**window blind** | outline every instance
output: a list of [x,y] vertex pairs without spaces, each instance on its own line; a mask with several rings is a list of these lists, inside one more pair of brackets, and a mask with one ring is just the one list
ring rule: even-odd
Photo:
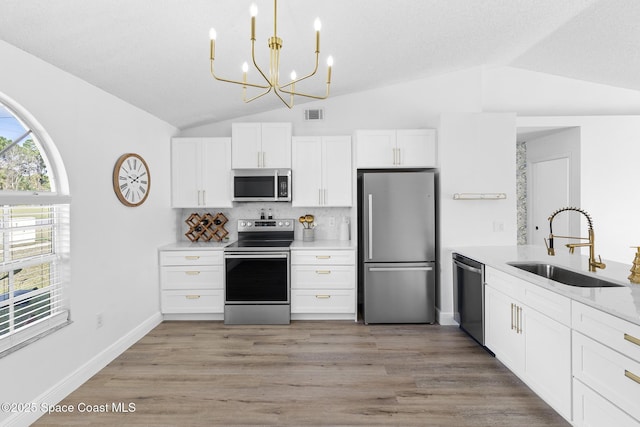
[[0,204],[0,352],[7,351],[67,322],[69,317],[67,290],[69,278],[69,204]]

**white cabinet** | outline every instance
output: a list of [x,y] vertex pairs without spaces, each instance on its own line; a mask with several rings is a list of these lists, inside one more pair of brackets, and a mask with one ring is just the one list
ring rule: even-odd
[[293,183],[292,206],[315,207],[319,206],[342,207],[352,205],[352,176],[353,172],[351,157],[352,152],[350,136],[332,136],[330,137],[293,137],[292,142],[292,163]]
[[214,207],[219,208],[232,206],[231,189],[231,138],[173,138],[171,146],[171,175],[172,207],[179,208]]
[[356,148],[357,168],[404,168],[437,167],[437,153],[436,134],[434,129],[402,129],[400,130],[359,130],[355,132],[356,142]]
[[567,420],[571,420],[571,330],[569,326],[570,300],[564,297],[499,271],[487,266],[485,270],[485,322],[486,346],[533,390]]
[[[640,426],[640,351],[640,326],[631,323],[580,303],[572,301],[573,333],[572,337],[573,347],[574,407],[574,424],[578,426],[598,425],[599,420],[606,414],[609,418],[607,425]],[[595,411],[588,406],[592,402],[603,408],[601,412]]]
[[222,314],[224,310],[224,285],[223,254],[222,250],[162,250],[160,254],[161,308],[162,314]]
[[291,168],[291,143],[292,127],[291,123],[232,123],[232,169],[239,169],[266,168],[281,169]]
[[343,319],[356,320],[356,286],[355,263],[355,251],[351,249],[345,250],[298,250],[292,249],[291,268],[291,311],[292,319]]

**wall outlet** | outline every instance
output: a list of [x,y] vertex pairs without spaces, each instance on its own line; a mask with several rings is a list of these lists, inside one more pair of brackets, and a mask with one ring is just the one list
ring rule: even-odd
[[101,328],[103,325],[103,313],[97,313],[96,316],[96,328]]
[[493,226],[493,231],[496,232],[504,232],[504,223],[499,221],[494,221]]
[[328,219],[328,226],[331,227],[335,227],[336,223],[336,218],[333,216],[329,216]]

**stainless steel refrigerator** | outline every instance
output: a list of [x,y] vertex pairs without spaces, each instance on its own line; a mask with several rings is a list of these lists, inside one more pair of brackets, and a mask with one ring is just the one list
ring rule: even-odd
[[363,318],[365,323],[433,323],[435,318],[436,221],[435,214],[435,174],[431,171],[407,171],[397,172],[363,171],[358,173],[359,221],[359,269],[361,300],[363,307]]

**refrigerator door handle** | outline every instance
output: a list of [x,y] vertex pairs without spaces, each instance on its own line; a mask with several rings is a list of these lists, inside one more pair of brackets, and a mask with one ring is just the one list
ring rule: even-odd
[[368,244],[369,242],[368,255],[369,259],[373,259],[373,210],[372,212],[373,205],[373,201],[372,194],[368,194]]
[[369,271],[373,272],[392,271],[432,271],[434,267],[371,267],[370,266]]

